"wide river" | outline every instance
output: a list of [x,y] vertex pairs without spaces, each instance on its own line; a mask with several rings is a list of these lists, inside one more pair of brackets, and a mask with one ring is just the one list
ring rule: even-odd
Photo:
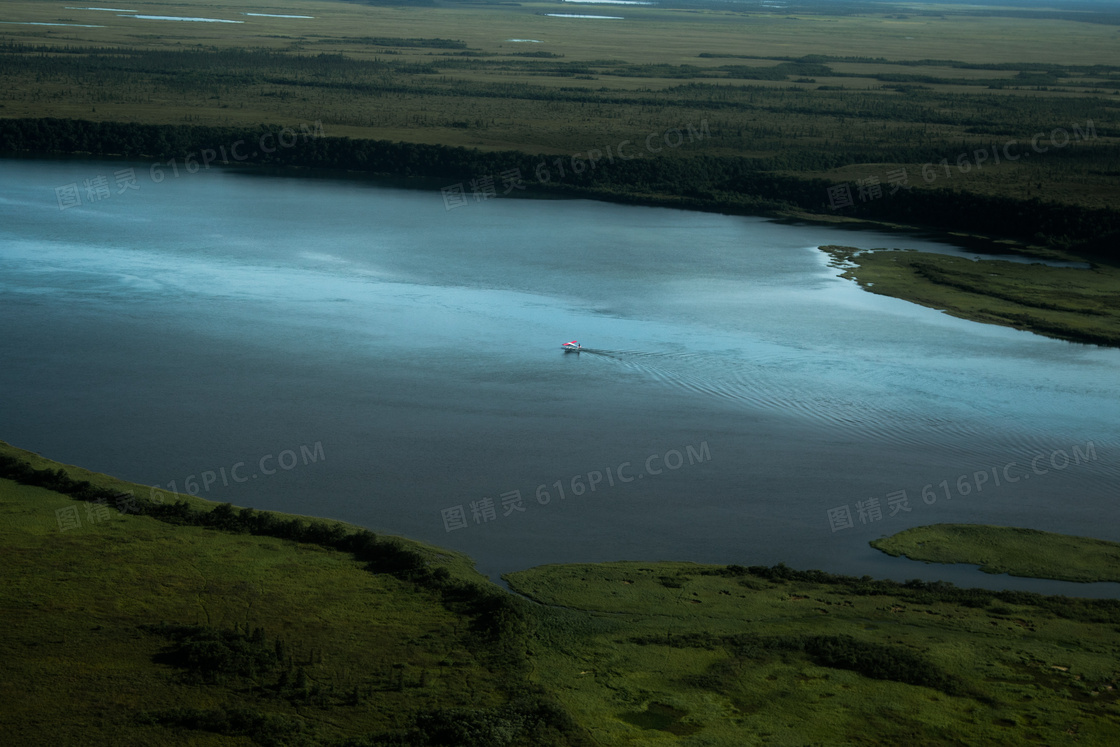
[[[888,557],[868,547],[868,540],[920,524],[970,522],[1012,525],[1120,540],[1120,353],[966,321],[861,290],[829,266],[821,244],[959,251],[914,237],[596,202],[493,199],[448,209],[439,190],[407,190],[355,181],[274,177],[209,169],[153,182],[148,164],[100,161],[0,160],[0,438],[61,461],[237,505],[335,518],[465,551],[491,576],[544,563],[668,559],[817,568],[842,573],[1088,595],[1120,595],[1118,584],[1077,585],[985,575],[972,567],[927,565]],[[576,337],[584,353],[563,353],[559,344]]]

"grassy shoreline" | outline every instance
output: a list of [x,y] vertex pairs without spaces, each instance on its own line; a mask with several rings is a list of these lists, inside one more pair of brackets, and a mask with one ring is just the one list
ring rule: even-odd
[[[187,495],[169,494],[43,458],[0,441],[0,537],[6,552],[0,575],[6,593],[0,604],[6,634],[0,638],[0,733],[20,744],[160,744],[363,745],[367,744],[428,745],[461,729],[485,736],[461,744],[482,747],[497,728],[517,736],[515,744],[584,745],[585,737],[554,703],[529,682],[517,614],[526,605],[481,576],[462,554],[397,537],[381,537],[342,522],[234,508]],[[414,559],[410,570],[393,559]],[[244,519],[269,519],[255,527]]]
[[1088,269],[1016,263],[1000,260],[975,260],[926,252],[877,249],[868,251],[851,247],[821,246],[821,250],[831,255],[833,266],[845,268],[841,276],[855,281],[865,290],[940,310],[963,319],[1015,328],[1067,341],[1113,347],[1120,347],[1120,266],[1093,263]]
[[[1080,744],[1111,744],[1120,732],[1120,601],[1069,598],[911,581],[904,584],[790,569],[663,562],[545,566],[506,575],[510,587],[536,604],[501,591],[508,604],[461,605],[474,594],[485,602],[498,588],[479,576],[465,556],[399,538],[390,541],[423,557],[422,567],[404,571],[330,546],[325,528],[364,532],[345,524],[277,514],[266,524],[245,523],[246,511],[178,495],[140,512],[99,504],[103,494],[146,500],[149,488],[57,463],[0,442],[0,455],[29,466],[0,465],[22,482],[0,477],[0,538],[7,551],[0,578],[8,592],[0,603],[8,632],[0,640],[0,730],[24,744],[159,743],[425,747],[429,745],[547,747],[597,745],[748,745],[815,741],[833,744],[934,744],[952,740],[1059,743],[1072,731]],[[319,533],[298,541],[270,535],[293,520],[305,531],[321,524]],[[81,525],[62,529],[60,512],[77,512]],[[172,499],[187,508],[162,513]]]
[[1028,529],[998,526],[958,524],[937,524],[908,529],[888,537],[871,541],[871,546],[894,557],[904,556],[915,561],[952,564],[959,563],[976,565],[987,573],[1078,582],[1120,582],[1120,543]]

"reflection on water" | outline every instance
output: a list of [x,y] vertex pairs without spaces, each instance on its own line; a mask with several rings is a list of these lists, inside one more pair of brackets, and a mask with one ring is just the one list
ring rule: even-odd
[[98,25],[78,24],[51,22],[22,22],[0,21],[0,24],[7,25],[21,25],[44,26],[63,26],[87,28],[104,28],[104,26]]
[[[0,393],[0,438],[50,456],[162,487],[299,444],[323,443],[325,461],[242,483],[209,485],[203,497],[239,505],[328,516],[464,550],[489,574],[547,562],[659,558],[823,568],[837,572],[1055,590],[1055,586],[888,558],[867,547],[867,540],[920,524],[955,522],[1010,524],[1120,540],[1115,501],[1120,394],[1119,353],[969,322],[862,290],[837,276],[819,245],[929,249],[937,245],[914,237],[580,201],[495,200],[447,212],[439,194],[325,180],[304,181],[207,170],[61,211],[55,188],[121,169],[121,163],[7,161],[0,177]],[[682,469],[643,470],[647,460],[704,444],[711,458]],[[625,462],[636,477],[576,494],[570,486]],[[1031,459],[1091,448],[1095,458],[1035,472]],[[935,486],[979,483],[978,472],[989,476],[966,496]],[[834,527],[828,511],[847,506],[851,526]],[[557,347],[573,337],[588,346],[577,356]],[[905,512],[886,497],[907,494]],[[937,500],[924,501],[922,488],[933,485]]]
[[254,17],[280,18],[289,19],[314,19],[313,16],[302,15],[280,14],[258,13],[244,12],[242,15]]
[[155,15],[133,14],[122,14],[120,17],[134,18],[144,20],[158,20],[171,21],[223,23],[240,24],[245,22],[238,20],[219,19],[202,17],[186,17]]

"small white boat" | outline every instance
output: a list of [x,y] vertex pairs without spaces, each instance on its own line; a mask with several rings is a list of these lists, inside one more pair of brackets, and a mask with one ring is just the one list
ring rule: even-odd
[[578,352],[583,348],[578,342],[574,340],[562,344],[562,348],[569,353],[573,351]]

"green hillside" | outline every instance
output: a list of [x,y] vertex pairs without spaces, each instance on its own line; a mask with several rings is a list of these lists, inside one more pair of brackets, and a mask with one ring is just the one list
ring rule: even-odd
[[[0,640],[0,727],[6,744],[35,745],[263,744],[268,745],[373,744],[556,745],[583,744],[578,732],[529,686],[515,623],[498,618],[516,615],[516,601],[477,575],[463,556],[406,540],[375,538],[380,547],[363,555],[329,548],[324,541],[299,541],[238,530],[227,517],[244,515],[189,496],[176,496],[180,506],[161,518],[118,510],[114,495],[148,496],[149,489],[51,462],[0,443],[0,473],[10,475],[29,462],[38,481],[79,481],[70,491],[105,491],[87,500],[0,478],[2,610],[5,631]],[[272,514],[283,525],[272,534],[312,530],[357,533],[355,526]],[[220,518],[231,528],[194,525],[187,516]],[[151,512],[171,508],[137,498],[138,509]],[[409,570],[409,560],[419,560],[428,573]]]

